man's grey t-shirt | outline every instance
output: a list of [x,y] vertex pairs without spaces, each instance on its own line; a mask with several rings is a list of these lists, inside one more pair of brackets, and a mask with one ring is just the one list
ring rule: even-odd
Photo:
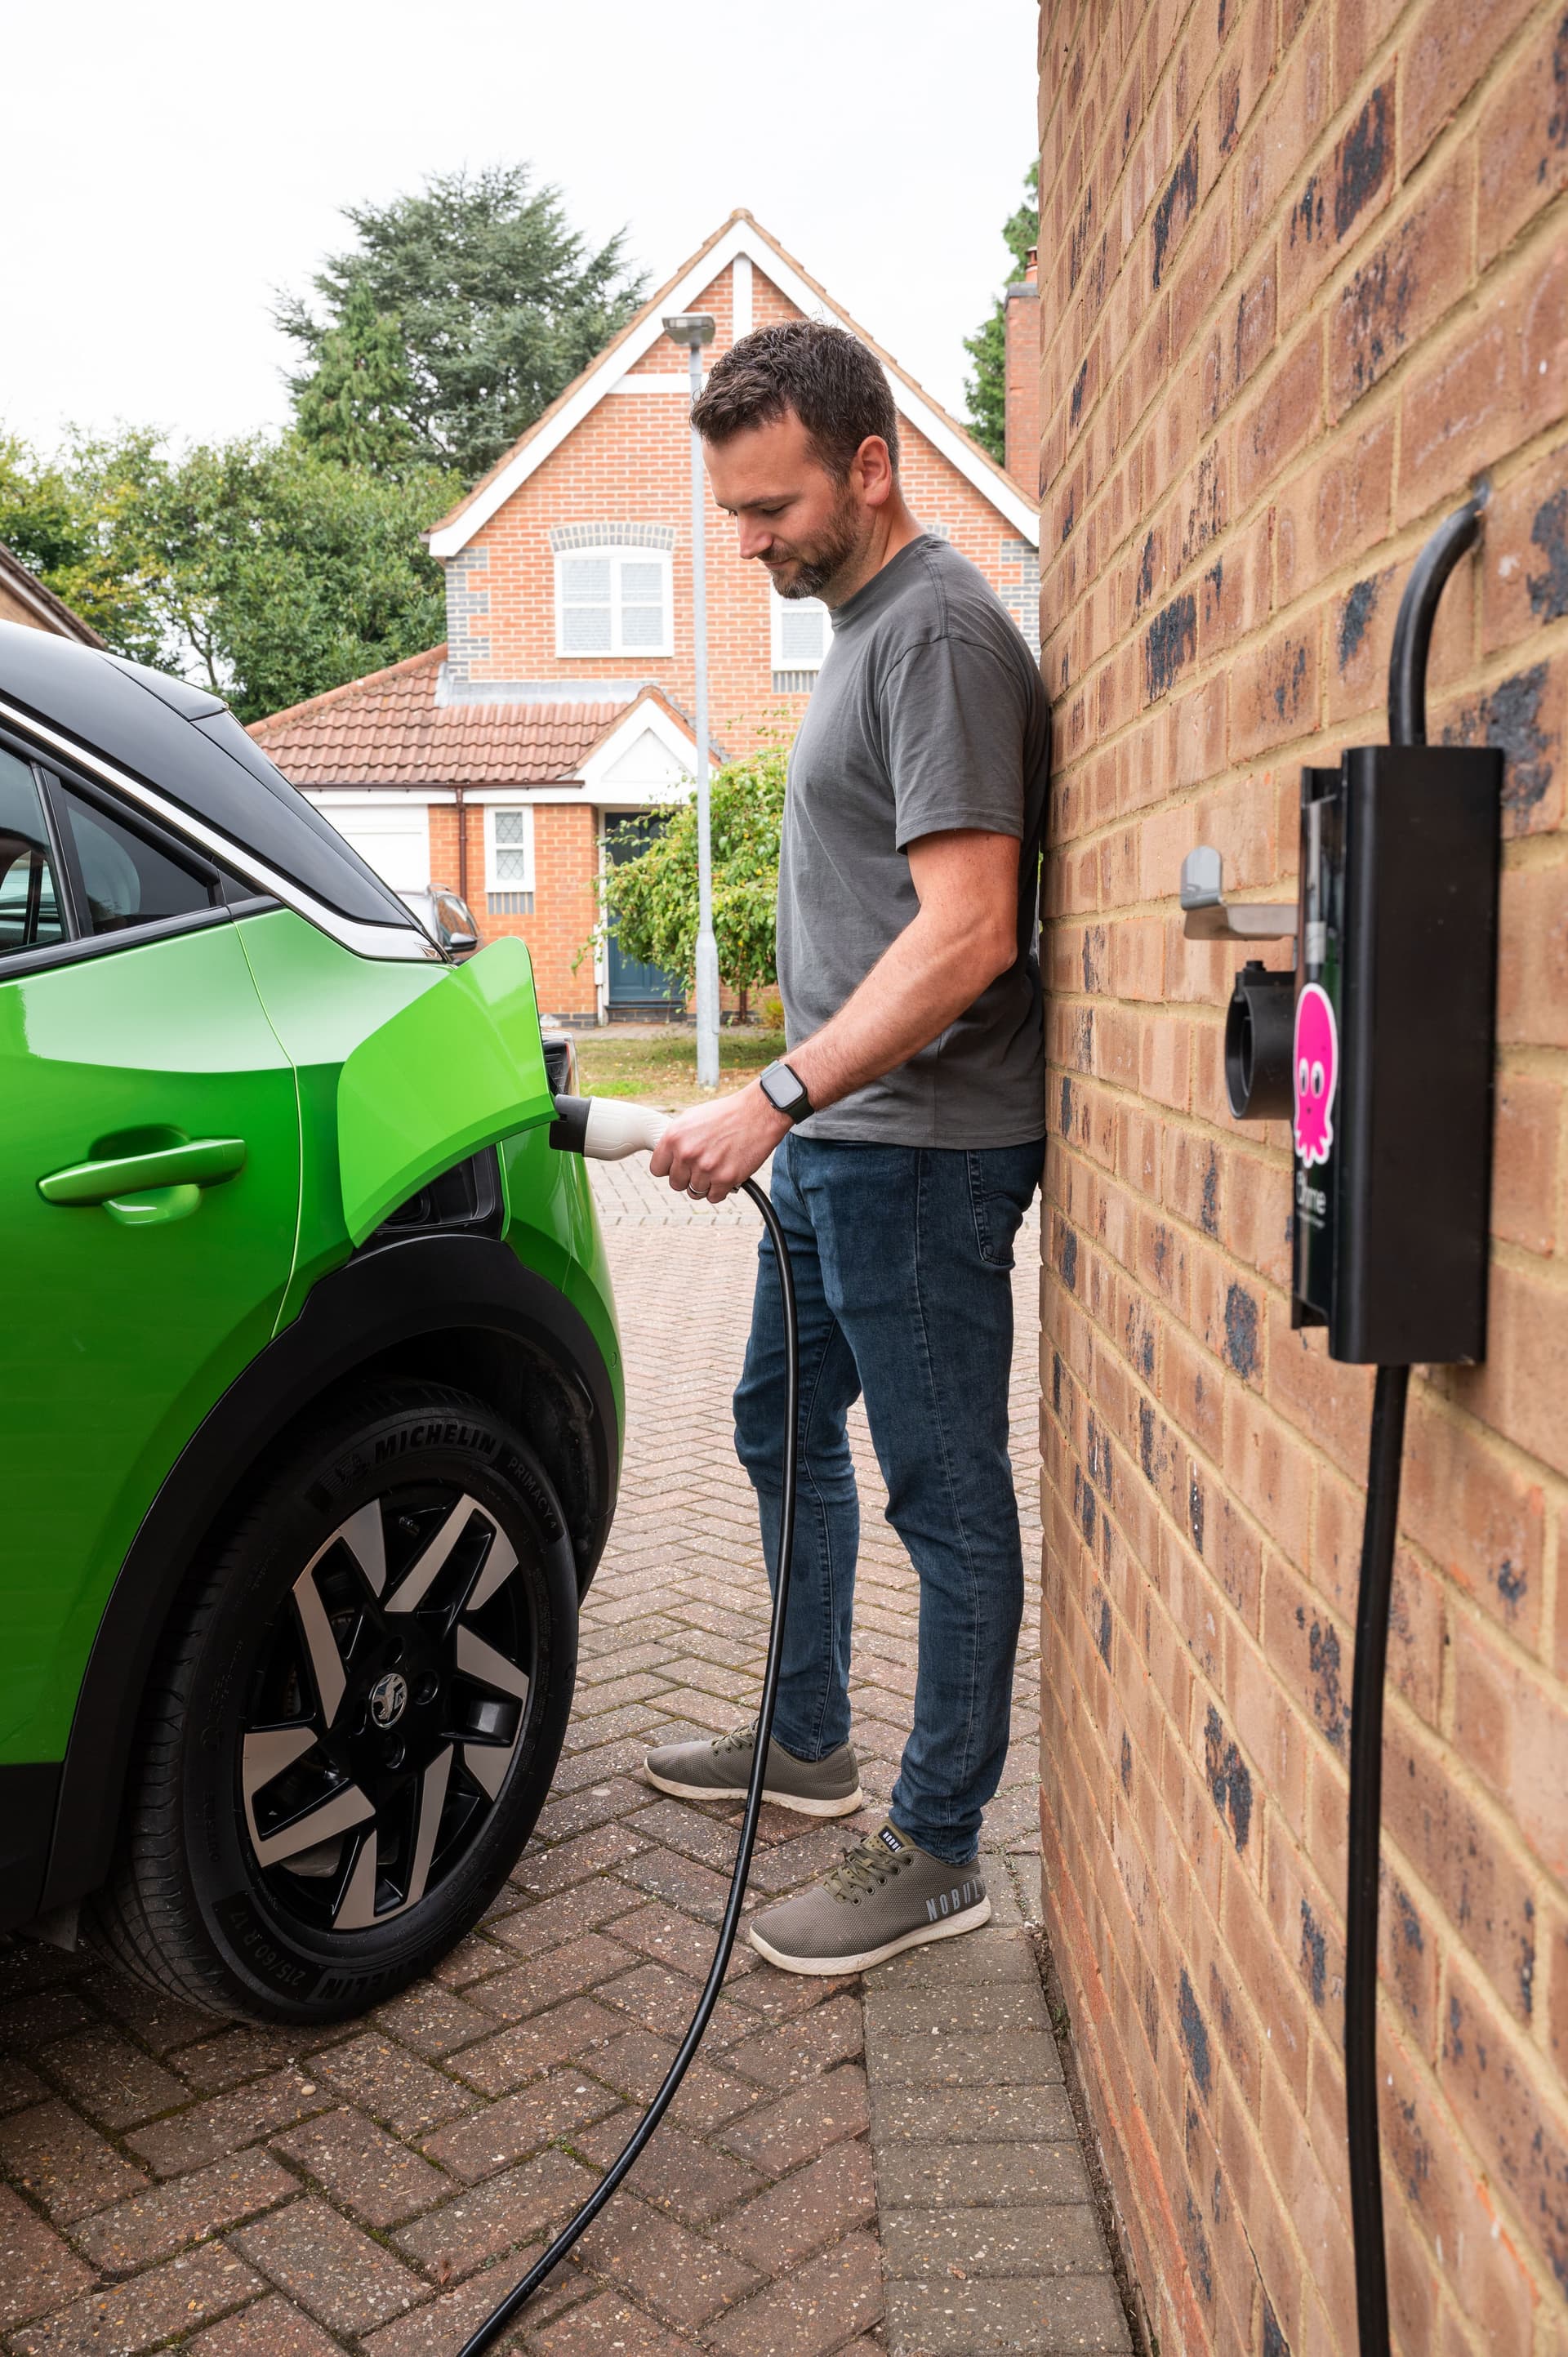
[[1047,789],[1050,718],[1041,680],[1024,639],[978,569],[947,544],[925,534],[900,552],[833,616],[833,638],[789,759],[778,909],[778,972],[789,1045],[810,1037],[833,1016],[919,909],[906,851],[918,839],[943,830],[981,829],[1021,839],[1016,962],[935,1040],[903,1065],[801,1125],[809,1137],[976,1149],[1030,1142],[1046,1132],[1041,987],[1036,949],[1036,863]]

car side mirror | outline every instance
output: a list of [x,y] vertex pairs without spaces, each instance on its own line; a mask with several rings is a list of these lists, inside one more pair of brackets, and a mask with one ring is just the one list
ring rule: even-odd
[[466,953],[478,948],[478,936],[471,931],[445,931],[445,938],[447,948],[454,952]]

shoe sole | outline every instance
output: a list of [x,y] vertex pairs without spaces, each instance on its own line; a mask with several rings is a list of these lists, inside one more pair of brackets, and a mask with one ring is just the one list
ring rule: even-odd
[[781,1969],[800,1975],[827,1977],[867,1970],[910,1948],[980,1928],[992,1918],[992,1904],[988,1896],[974,1906],[937,1923],[920,1927],[875,1949],[835,1958],[793,1957],[775,1948],[757,1933],[755,1924],[748,1927],[749,1943],[767,1960]]
[[[842,1798],[817,1800],[765,1788],[763,1797],[769,1803],[812,1818],[828,1819],[848,1815],[864,1806],[863,1794],[858,1783],[853,1793]],[[645,1763],[642,1771],[644,1780],[660,1792],[676,1797],[699,1801],[745,1802],[747,1787],[723,1788],[683,1783],[660,1776]]]

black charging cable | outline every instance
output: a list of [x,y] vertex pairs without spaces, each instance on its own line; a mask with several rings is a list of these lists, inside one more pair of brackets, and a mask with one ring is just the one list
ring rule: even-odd
[[[1349,1760],[1345,2039],[1347,2128],[1360,2357],[1389,2357],[1390,2338],[1376,2053],[1377,1966],[1383,1713],[1389,1631],[1410,1367],[1380,1366],[1376,1370],[1353,1668]],[[1410,747],[1426,744],[1425,682],[1431,637],[1441,593],[1455,564],[1477,538],[1484,497],[1478,495],[1444,521],[1419,554],[1398,610],[1390,662],[1389,711],[1391,745]]]
[[478,2357],[493,2346],[611,2199],[653,2136],[698,2050],[719,1996],[735,1943],[756,1840],[779,1677],[796,1503],[799,1403],[799,1356],[796,1301],[789,1251],[779,1221],[765,1190],[748,1179],[743,1188],[760,1211],[777,1260],[786,1346],[786,1405],[778,1558],[769,1639],[756,1733],[754,1756],[729,1892],[710,1970],[689,2026],[666,2076],[623,2148],[595,2190],[517,2285],[500,2300],[462,2346],[457,2357]]
[[1348,2162],[1360,2357],[1388,2357],[1390,2340],[1376,2057],[1376,2014],[1383,1706],[1390,1613],[1410,1369],[1382,1365],[1376,1371],[1355,1643],[1350,1727],[1345,2028],[1345,2060]]

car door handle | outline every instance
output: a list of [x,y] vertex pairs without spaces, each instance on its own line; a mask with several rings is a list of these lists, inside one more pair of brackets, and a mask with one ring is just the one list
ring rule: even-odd
[[204,1189],[233,1178],[245,1165],[247,1148],[240,1138],[197,1139],[174,1146],[137,1154],[89,1160],[46,1176],[38,1181],[38,1191],[47,1202],[65,1206],[91,1206],[154,1190],[178,1188]]

